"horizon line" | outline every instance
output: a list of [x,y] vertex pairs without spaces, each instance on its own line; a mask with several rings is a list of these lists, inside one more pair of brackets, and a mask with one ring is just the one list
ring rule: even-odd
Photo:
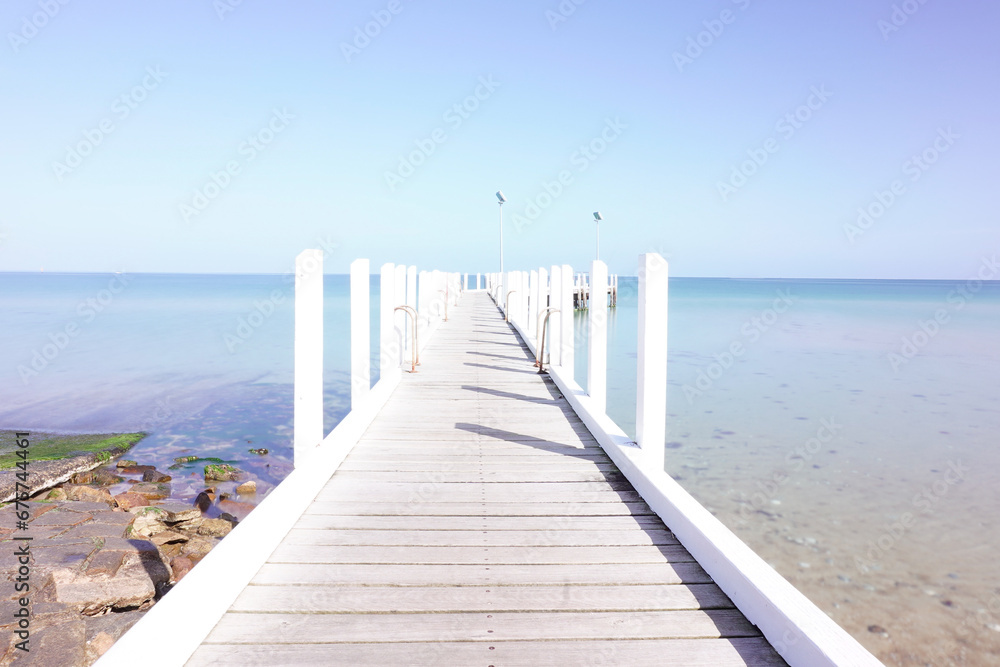
[[[880,281],[943,282],[978,281],[985,283],[1000,283],[1000,279],[958,278],[871,278],[849,277],[811,277],[789,276],[765,277],[733,276],[696,276],[670,275],[669,279],[730,280],[767,281],[788,281],[792,280],[809,281]],[[99,276],[120,275],[179,276],[284,276],[293,275],[295,271],[277,272],[164,272],[160,271],[146,272],[114,271],[33,271],[0,270],[0,275],[40,275],[81,276],[90,275]],[[349,273],[331,273],[324,272],[323,276],[349,276]],[[627,278],[637,278],[637,274],[609,274]],[[381,273],[369,273],[373,277],[378,277]],[[466,272],[460,272],[452,272],[465,275]],[[470,277],[477,274],[469,272]],[[486,272],[479,272],[485,277]]]

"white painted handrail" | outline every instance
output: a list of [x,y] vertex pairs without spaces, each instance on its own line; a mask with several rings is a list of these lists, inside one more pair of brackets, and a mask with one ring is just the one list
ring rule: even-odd
[[[155,664],[183,665],[194,653],[353,448],[400,381],[399,363],[406,335],[398,329],[393,315],[395,304],[416,303],[416,268],[387,264],[381,268],[380,329],[380,380],[368,391],[355,394],[356,381],[370,382],[370,325],[368,260],[359,260],[351,264],[351,343],[364,348],[364,364],[352,353],[352,410],[323,438],[323,264],[320,250],[306,250],[296,258],[295,272],[294,415],[293,455],[295,466],[290,474],[162,599],[158,602],[95,663],[99,667],[129,667],[155,643],[156,647]],[[171,635],[170,642],[161,642],[164,631]],[[419,341],[410,341],[415,354]],[[457,274],[448,274],[455,281]]]
[[[549,375],[604,450],[634,488],[750,622],[757,626],[777,652],[793,667],[879,667],[883,664],[770,566],[664,471],[662,455],[656,453],[657,445],[661,451],[666,411],[666,388],[667,262],[652,252],[640,258],[639,275],[640,312],[638,361],[647,368],[638,368],[637,428],[647,446],[641,449],[607,416],[604,397],[595,400],[592,387],[586,392],[572,379],[572,360],[563,348],[562,366],[550,366]],[[590,328],[588,359],[606,363],[606,339],[594,340],[595,311],[607,312],[606,294],[604,300],[590,303]],[[594,261],[590,285],[607,284],[606,267]],[[563,266],[563,277],[568,285],[579,287],[584,281],[580,275],[574,282],[571,267]],[[514,326],[533,353],[538,354],[537,344],[515,321]],[[563,291],[563,303],[568,293],[571,300],[573,289]],[[605,334],[597,321],[598,337]]]

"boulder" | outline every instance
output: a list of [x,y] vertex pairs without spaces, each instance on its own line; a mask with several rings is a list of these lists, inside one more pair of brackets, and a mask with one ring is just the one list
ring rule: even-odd
[[156,506],[151,507],[139,507],[129,511],[136,515],[127,535],[144,538],[148,538],[160,532],[167,530],[169,528],[163,520],[168,514]]
[[157,500],[169,497],[172,489],[168,483],[141,482],[132,486],[130,491],[141,495],[150,500]]
[[218,507],[224,512],[236,517],[237,519],[242,520],[256,507],[253,504],[235,501],[226,499],[227,500],[220,500]]
[[122,459],[117,462],[116,465],[117,468],[133,467],[138,465],[136,461],[130,460],[126,460]]
[[233,527],[233,523],[224,519],[219,518],[215,519],[207,519],[203,521],[201,525],[197,530],[199,535],[214,537],[223,537],[229,533]]
[[101,486],[112,486],[121,483],[125,479],[106,468],[100,468],[92,471],[92,483]]
[[115,576],[123,564],[124,560],[124,552],[113,549],[102,549],[91,555],[87,565],[86,574],[89,576],[104,576],[111,577]]
[[142,476],[142,481],[147,482],[169,482],[172,478],[171,476],[153,469],[153,470],[145,470]]
[[110,507],[114,505],[114,501],[110,493],[104,489],[96,489],[88,486],[80,485],[68,485],[63,485],[62,489],[66,495],[66,499],[72,501],[78,501],[102,503]]
[[73,484],[84,484],[102,486],[111,486],[123,482],[124,478],[111,472],[111,471],[102,467],[97,469],[74,474],[71,480]]
[[147,506],[149,505],[149,500],[144,496],[133,491],[129,491],[113,496],[120,508],[126,511],[133,508]]
[[196,533],[205,520],[203,517],[197,517],[199,518],[182,521],[171,525],[175,530],[186,531]]
[[141,475],[150,470],[155,470],[155,466],[145,465],[133,465],[119,468],[119,472],[123,474],[137,475]]
[[63,501],[67,500],[67,495],[64,489],[58,487],[53,489],[49,492],[45,498],[45,500],[52,501]]
[[211,551],[219,541],[204,537],[193,537],[181,546],[181,555],[185,556],[196,562],[200,560]]
[[202,512],[206,512],[212,505],[216,499],[215,489],[209,488],[199,493],[194,502],[195,506]]
[[58,568],[52,571],[50,581],[51,600],[72,607],[84,615],[93,616],[112,611],[118,611],[148,607],[154,600],[159,589],[169,582],[170,574],[169,569],[154,545],[146,541],[133,540],[113,547],[107,551],[118,550],[122,551],[122,563],[113,578],[102,571],[93,573],[82,572],[78,566]]
[[250,480],[238,485],[235,490],[238,495],[243,496],[251,496],[256,495],[257,486],[255,480]]
[[183,556],[177,556],[170,560],[170,566],[172,573],[172,577],[171,581],[175,583],[179,581],[194,567],[194,563],[190,558]]
[[151,541],[158,547],[168,544],[187,542],[190,538],[186,535],[179,532],[167,529],[159,532],[152,536]]
[[181,503],[165,503],[157,506],[165,514],[162,520],[167,523],[175,523],[189,521],[201,518],[201,512],[198,508],[189,506]]
[[204,467],[204,477],[206,481],[239,481],[242,477],[243,473],[237,468],[229,464],[219,463],[221,464],[209,464]]
[[265,448],[253,448],[248,450],[249,453],[258,455],[263,456],[268,454],[269,450]]

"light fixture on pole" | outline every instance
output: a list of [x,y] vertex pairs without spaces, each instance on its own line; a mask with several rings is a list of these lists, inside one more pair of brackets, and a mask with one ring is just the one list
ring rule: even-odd
[[596,239],[596,259],[599,260],[600,258],[599,227],[599,223],[603,218],[600,212],[593,212],[597,230]]
[[500,208],[500,217],[499,215],[500,223],[500,273],[502,277],[504,271],[503,266],[503,255],[502,212],[502,206],[507,200],[503,194],[499,189],[496,193]]

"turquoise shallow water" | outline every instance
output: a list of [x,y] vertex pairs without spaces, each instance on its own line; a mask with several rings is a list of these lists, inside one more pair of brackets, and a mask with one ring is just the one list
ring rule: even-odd
[[[672,279],[669,300],[667,471],[769,562],[889,664],[1000,664],[1000,574],[995,566],[1000,539],[1000,284],[960,281],[801,281]],[[618,307],[611,312],[609,330],[608,412],[634,438],[636,321],[636,281],[622,279]],[[575,376],[586,385],[586,359],[578,348]],[[586,340],[585,313],[577,313],[577,341]],[[886,628],[888,637],[867,630],[871,626]]]
[[[991,664],[1000,651],[1000,596],[995,554],[1000,550],[1000,285],[933,281],[753,281],[673,278],[670,285],[667,470],[776,568],[874,651],[887,639],[866,629],[876,624],[913,654],[893,664],[947,664],[965,650],[968,664]],[[0,427],[84,432],[146,430],[151,436],[137,446],[132,457],[164,468],[180,455],[218,456],[252,469],[267,488],[290,471],[292,383],[292,285],[288,276],[92,275],[0,274]],[[619,306],[610,313],[608,413],[629,433],[634,433],[636,319],[635,279],[622,279]],[[349,393],[347,276],[326,276],[326,427],[330,429],[346,413]],[[198,468],[175,473],[174,495],[192,497],[202,485]],[[577,377],[585,380],[585,313],[578,313]],[[250,447],[266,447],[273,453],[264,460],[247,454]]]
[[[215,456],[250,467],[264,482],[277,483],[291,468],[293,288],[291,276],[265,276],[0,274],[0,315],[5,323],[0,331],[0,424],[8,427],[75,432],[144,431],[151,433],[129,456],[164,468],[181,455]],[[325,423],[330,430],[348,410],[348,277],[338,275],[325,278]],[[186,481],[176,474],[173,492],[182,498],[195,493],[200,482],[192,467]],[[266,447],[272,453],[266,461],[247,453],[248,448]],[[377,329],[377,313],[373,314],[373,334]]]

